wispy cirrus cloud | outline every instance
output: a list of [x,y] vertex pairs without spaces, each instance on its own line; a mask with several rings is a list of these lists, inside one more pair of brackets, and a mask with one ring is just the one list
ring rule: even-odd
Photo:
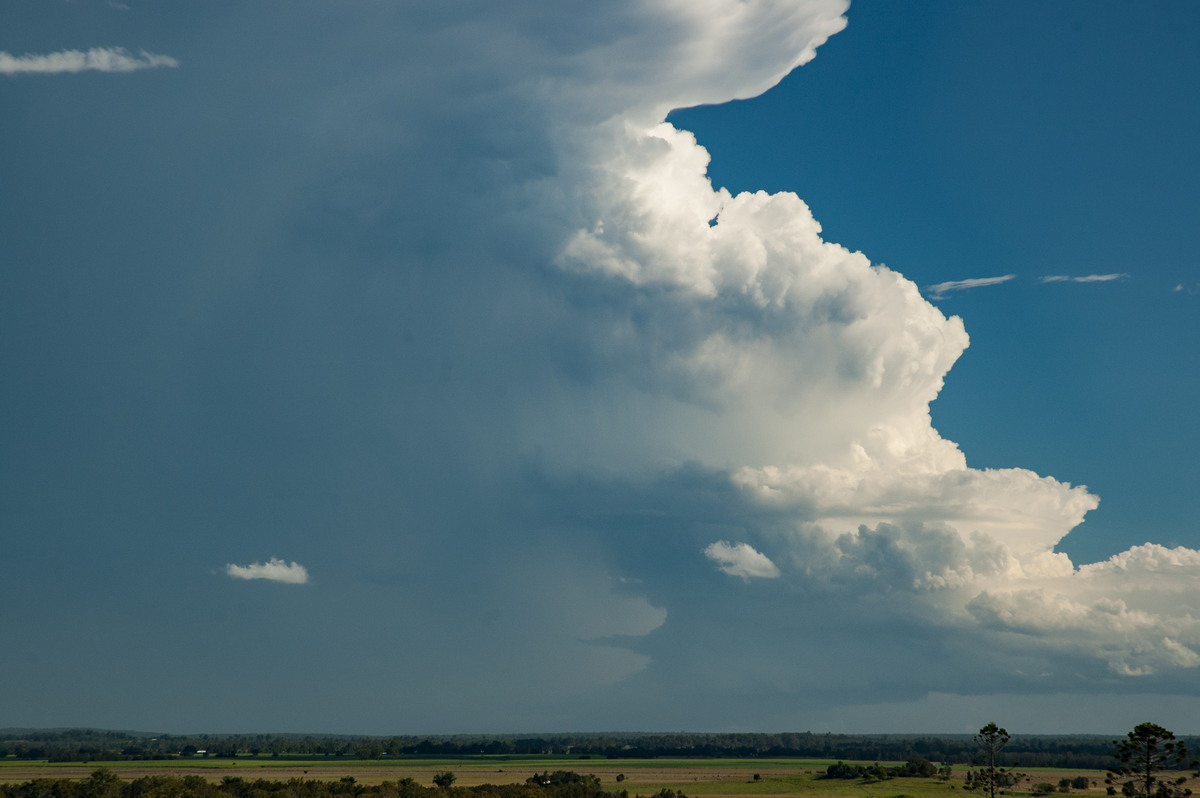
[[174,68],[179,66],[178,60],[172,57],[140,50],[135,54],[122,47],[100,47],[87,50],[66,50],[45,54],[14,55],[5,51],[0,51],[0,74],[12,75],[23,74],[54,74],[93,71],[119,73],[162,67]]
[[936,299],[944,298],[948,293],[1005,283],[1015,278],[1015,273],[1000,276],[981,278],[972,278],[961,280],[949,281],[925,286],[931,298]]
[[259,579],[294,584],[305,584],[308,580],[309,576],[305,567],[296,562],[288,563],[278,558],[272,558],[264,563],[254,563],[243,566],[229,563],[225,567],[225,573],[232,578],[248,580]]
[[1128,279],[1130,275],[1126,273],[1110,273],[1108,274],[1096,274],[1080,276],[1058,275],[1048,275],[1040,278],[1038,282],[1045,283],[1071,282],[1080,283],[1086,283],[1109,282]]
[[[936,300],[945,298],[950,293],[1001,284],[1015,279],[1017,275],[1009,274],[1000,276],[981,278],[973,278],[943,282],[926,286],[929,298]],[[1128,273],[1107,273],[1076,276],[1066,275],[1048,275],[1037,278],[1040,284],[1071,282],[1076,283],[1095,283],[1121,281],[1131,278]]]

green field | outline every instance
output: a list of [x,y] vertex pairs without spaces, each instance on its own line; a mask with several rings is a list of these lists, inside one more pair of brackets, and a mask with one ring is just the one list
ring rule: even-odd
[[[198,775],[215,782],[230,776],[274,780],[301,779],[336,780],[351,777],[363,785],[408,778],[429,786],[435,773],[451,770],[457,777],[456,786],[517,783],[540,771],[568,770],[597,776],[606,791],[626,790],[632,796],[649,796],[665,789],[705,798],[738,798],[742,796],[812,796],[822,798],[966,798],[981,794],[963,788],[967,766],[957,766],[948,781],[924,778],[897,778],[881,780],[818,778],[835,761],[826,759],[693,758],[613,759],[572,756],[507,755],[357,760],[338,757],[240,757],[236,759],[192,757],[158,761],[81,762],[61,763],[8,759],[0,760],[0,782],[22,782],[37,778],[83,779],[102,766],[125,780],[156,774]],[[1028,795],[1032,785],[1042,782],[1057,784],[1060,779],[1086,775],[1096,785],[1086,790],[1070,790],[1080,796],[1104,796],[1102,771],[1026,769],[1027,778],[1016,788],[1004,792],[1009,795]]]

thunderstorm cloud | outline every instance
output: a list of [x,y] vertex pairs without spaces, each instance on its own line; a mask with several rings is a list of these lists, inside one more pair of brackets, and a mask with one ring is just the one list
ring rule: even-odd
[[[78,325],[47,326],[37,379],[19,380],[30,407],[51,406],[92,434],[86,461],[60,426],[65,464],[81,463],[73,502],[55,502],[59,469],[42,504],[125,528],[126,511],[152,492],[164,507],[138,521],[144,529],[179,528],[175,542],[144,532],[139,557],[282,547],[322,569],[320,582],[249,614],[223,589],[193,635],[239,645],[237,684],[260,695],[320,692],[310,702],[272,701],[271,716],[243,717],[250,700],[195,702],[189,726],[310,729],[353,716],[357,732],[393,733],[400,717],[425,732],[489,729],[596,728],[793,728],[849,699],[865,705],[951,696],[1193,692],[1200,662],[1200,552],[1148,544],[1080,568],[1056,547],[1100,502],[1089,489],[1023,468],[979,469],[933,425],[929,408],[970,341],[961,318],[945,315],[905,276],[825,237],[808,204],[793,192],[729,192],[708,179],[709,152],[665,118],[672,109],[757,96],[806,63],[847,24],[843,0],[621,0],[613,3],[281,0],[225,6],[165,50],[220,55],[152,98],[113,94],[125,117],[100,116],[68,155],[99,139],[131,209],[106,202],[82,276],[57,275],[69,259],[50,260],[37,296]],[[173,58],[111,49],[0,58],[7,74],[176,66]],[[147,651],[140,693],[175,701],[177,681],[215,678],[182,640],[168,661],[198,664],[159,689],[151,676],[171,670]],[[307,583],[304,566],[277,559],[224,568],[229,578]],[[1012,274],[929,285],[932,299],[1013,280]],[[166,143],[150,147],[128,130],[158,129]],[[157,719],[128,716],[119,726],[159,727]],[[65,92],[78,81],[21,81]],[[78,387],[57,373],[77,361]],[[143,81],[104,81],[112,93]]]

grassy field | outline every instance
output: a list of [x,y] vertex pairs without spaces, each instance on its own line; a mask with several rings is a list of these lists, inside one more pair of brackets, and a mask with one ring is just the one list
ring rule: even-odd
[[[103,766],[125,780],[153,774],[195,774],[217,782],[227,776],[284,780],[292,778],[334,780],[349,776],[366,785],[407,778],[429,786],[435,773],[449,770],[457,776],[456,786],[522,782],[535,772],[565,770],[597,775],[606,791],[626,790],[632,795],[651,795],[665,788],[704,798],[752,798],[756,796],[810,796],[822,798],[979,798],[980,794],[962,789],[967,767],[956,768],[951,780],[904,778],[876,781],[818,779],[833,760],[787,759],[645,759],[613,760],[600,758],[519,756],[471,757],[386,760],[354,760],[325,757],[311,759],[260,757],[243,757],[236,759],[190,758],[160,761],[54,763],[0,759],[0,782],[21,782],[36,778],[83,778]],[[1057,784],[1060,779],[1085,775],[1097,785],[1086,790],[1071,790],[1071,794],[1097,797],[1105,795],[1102,771],[1026,769],[1028,778],[1011,795],[1028,795],[1029,786],[1041,782]]]

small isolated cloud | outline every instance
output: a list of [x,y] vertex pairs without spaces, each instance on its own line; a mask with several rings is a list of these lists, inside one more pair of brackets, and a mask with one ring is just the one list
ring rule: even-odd
[[228,563],[225,567],[225,573],[232,578],[249,580],[254,579],[264,579],[272,581],[295,584],[305,584],[308,580],[308,572],[303,566],[296,562],[287,563],[279,558],[272,558],[264,563],[254,563],[243,566]]
[[141,50],[134,54],[124,48],[103,47],[86,50],[65,50],[47,54],[28,54],[17,56],[0,50],[0,74],[12,75],[33,73],[42,74],[75,73],[86,71],[113,72],[130,72],[145,69],[163,67],[179,67],[179,62],[174,58]]
[[778,578],[781,572],[769,558],[746,543],[732,544],[725,541],[717,541],[705,548],[704,553],[707,557],[717,563],[720,570],[728,574],[746,579],[753,578]]
[[1057,275],[1050,275],[1041,277],[1039,282],[1044,283],[1066,282],[1085,283],[1108,282],[1127,279],[1131,276],[1126,273],[1112,273],[1108,274],[1098,274],[1079,276]]
[[943,299],[947,293],[1000,284],[1015,279],[1015,273],[1001,276],[982,278],[974,278],[943,282],[925,287],[932,299]]

